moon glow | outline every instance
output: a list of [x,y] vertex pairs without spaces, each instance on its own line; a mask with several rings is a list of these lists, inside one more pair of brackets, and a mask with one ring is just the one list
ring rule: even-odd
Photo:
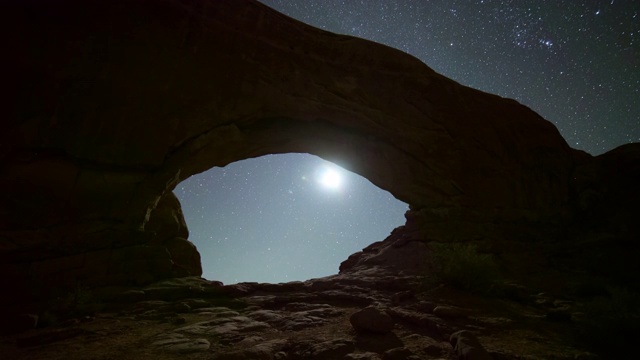
[[339,189],[342,183],[342,178],[341,174],[337,171],[333,169],[328,168],[321,172],[319,179],[319,183],[324,187],[330,189]]

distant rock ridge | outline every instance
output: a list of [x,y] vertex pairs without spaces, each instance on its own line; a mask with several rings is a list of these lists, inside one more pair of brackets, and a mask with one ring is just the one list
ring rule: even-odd
[[[615,239],[637,235],[637,212],[624,188],[637,184],[637,144],[594,158],[571,149],[553,125],[518,102],[465,87],[439,74],[408,54],[369,41],[325,32],[287,17],[251,0],[148,1],[62,0],[54,2],[23,1],[0,5],[1,20],[11,31],[2,33],[11,53],[7,86],[11,91],[0,122],[0,259],[1,286],[16,295],[2,300],[17,303],[32,301],[58,287],[83,285],[146,284],[159,279],[201,274],[199,254],[190,241],[179,203],[171,191],[179,182],[196,173],[247,158],[276,153],[307,152],[344,165],[410,205],[407,225],[390,236],[398,251],[383,251],[374,244],[366,249],[379,255],[355,255],[344,268],[379,262],[414,264],[409,255],[429,241],[482,241],[489,249],[503,246],[517,236],[521,241],[558,240],[582,219],[595,226],[599,224]],[[627,204],[619,216],[602,209],[615,209],[618,200]],[[611,177],[619,166],[636,170]],[[615,216],[601,225],[602,216]],[[608,226],[617,226],[617,233],[608,232]]]

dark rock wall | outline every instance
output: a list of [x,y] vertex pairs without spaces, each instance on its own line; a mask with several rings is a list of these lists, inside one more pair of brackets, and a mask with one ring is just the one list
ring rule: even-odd
[[7,83],[13,90],[3,111],[0,132],[0,257],[5,272],[15,274],[12,283],[141,283],[164,277],[201,274],[198,253],[190,243],[178,201],[170,192],[180,181],[196,173],[242,159],[275,153],[308,152],[341,164],[411,205],[420,236],[443,240],[466,240],[494,236],[515,223],[556,224],[569,216],[571,175],[576,157],[551,123],[514,101],[468,88],[438,74],[412,56],[376,43],[321,31],[286,17],[250,0],[183,1],[177,0],[88,1],[62,0],[48,3],[27,0],[1,4],[2,23],[10,29],[1,35],[10,48]]
[[575,212],[569,227],[569,237],[574,240],[572,249],[566,249],[574,256],[568,257],[572,266],[580,269],[593,279],[602,281],[602,278],[621,287],[630,287],[640,291],[638,277],[640,273],[640,263],[638,259],[640,252],[640,142],[621,146],[606,153],[582,162],[577,166],[572,178],[571,205]]

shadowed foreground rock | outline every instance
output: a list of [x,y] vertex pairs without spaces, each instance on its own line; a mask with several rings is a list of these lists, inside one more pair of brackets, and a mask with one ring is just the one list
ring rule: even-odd
[[393,328],[394,323],[391,317],[379,309],[373,306],[369,306],[355,313],[349,318],[352,325],[357,331],[384,334],[390,332]]
[[[0,352],[7,359],[83,359],[200,360],[205,359],[228,360],[356,360],[491,359],[514,360],[523,358],[572,360],[598,358],[572,344],[570,334],[579,330],[580,324],[551,322],[543,316],[545,310],[531,301],[521,303],[495,298],[490,302],[475,295],[441,287],[427,291],[419,290],[423,279],[416,275],[399,277],[381,267],[373,267],[364,272],[338,275],[292,284],[266,284],[248,283],[222,286],[217,283],[194,277],[169,280],[132,290],[122,289],[103,294],[102,309],[79,318],[66,319],[63,323],[2,338]],[[455,306],[464,307],[468,316],[454,319],[439,317],[433,309]],[[410,292],[412,296],[398,303],[390,301],[398,294]],[[394,287],[378,281],[395,278]],[[228,295],[238,293],[237,288],[244,289],[244,296]],[[603,359],[625,357],[603,356]],[[131,297],[131,291],[136,291],[136,298]],[[386,307],[386,312],[376,311]]]

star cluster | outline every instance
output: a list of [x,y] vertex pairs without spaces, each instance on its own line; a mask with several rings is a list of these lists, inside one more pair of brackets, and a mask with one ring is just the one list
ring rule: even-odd
[[[570,146],[598,155],[625,143],[640,142],[640,1],[624,0],[589,1],[489,0],[260,0],[264,4],[301,21],[332,32],[361,37],[399,49],[418,58],[436,71],[467,86],[514,99],[528,106],[556,125]],[[205,277],[231,283],[242,281],[276,282],[307,279],[336,273],[340,262],[369,244],[384,239],[393,228],[404,223],[403,214],[408,207],[361,177],[343,170],[339,187],[323,186],[317,179],[317,170],[330,165],[313,155],[285,154],[241,161],[194,176],[179,184],[175,191],[182,204],[193,241],[201,253]]]

